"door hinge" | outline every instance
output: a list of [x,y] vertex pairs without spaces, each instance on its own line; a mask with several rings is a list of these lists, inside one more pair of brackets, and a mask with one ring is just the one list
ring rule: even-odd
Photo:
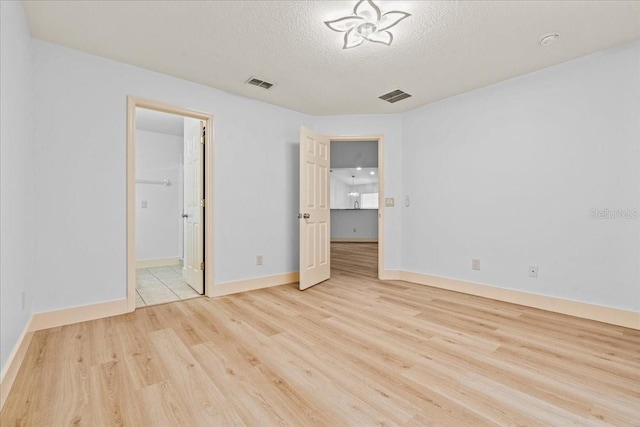
[[205,199],[202,199],[201,202],[201,207],[204,207],[202,208],[206,207],[206,203]]
[[206,127],[203,126],[201,138],[201,144],[205,144],[206,138]]
[[205,269],[205,262],[201,262],[200,268],[203,272]]

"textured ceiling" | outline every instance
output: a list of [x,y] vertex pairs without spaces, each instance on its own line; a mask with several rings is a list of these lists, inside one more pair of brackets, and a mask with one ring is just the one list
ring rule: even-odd
[[[404,111],[454,95],[556,64],[618,44],[640,38],[640,1],[388,1],[379,0],[382,12],[399,9],[413,14],[393,28],[394,40],[391,46],[366,42],[357,48],[342,50],[343,34],[329,30],[322,22],[351,14],[356,1],[25,1],[25,7],[34,37],[292,109],[313,114],[389,113]],[[393,104],[378,100],[378,96],[399,88],[412,94],[409,99]],[[278,84],[269,91],[243,83],[252,75]],[[538,42],[541,36],[553,32],[560,33],[560,41],[544,48]]]

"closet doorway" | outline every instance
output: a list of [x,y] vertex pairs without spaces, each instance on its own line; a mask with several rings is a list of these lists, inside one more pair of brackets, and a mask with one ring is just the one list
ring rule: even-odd
[[128,149],[127,248],[127,271],[128,303],[130,311],[138,307],[176,301],[206,294],[212,267],[212,223],[211,158],[212,144],[211,131],[212,119],[210,115],[129,97]]

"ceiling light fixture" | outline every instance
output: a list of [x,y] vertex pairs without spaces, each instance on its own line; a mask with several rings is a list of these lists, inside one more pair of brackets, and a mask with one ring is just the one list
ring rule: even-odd
[[379,7],[374,4],[372,0],[360,0],[354,7],[353,15],[348,16],[334,20],[323,22],[333,31],[345,33],[343,49],[353,48],[362,44],[365,40],[376,43],[380,43],[390,45],[393,40],[393,35],[388,30],[412,14],[401,11],[390,11],[382,14]]

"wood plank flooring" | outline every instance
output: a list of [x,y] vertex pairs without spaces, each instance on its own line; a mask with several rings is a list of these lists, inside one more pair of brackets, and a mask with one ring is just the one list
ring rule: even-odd
[[0,425],[64,426],[68,425],[187,426],[240,425],[343,426],[403,425],[479,426],[490,425],[561,426],[640,425],[640,331],[398,281],[381,283],[376,277],[376,244],[332,244],[332,279],[301,293],[293,284],[214,299],[201,298],[138,309],[134,313],[37,332],[0,417]]

